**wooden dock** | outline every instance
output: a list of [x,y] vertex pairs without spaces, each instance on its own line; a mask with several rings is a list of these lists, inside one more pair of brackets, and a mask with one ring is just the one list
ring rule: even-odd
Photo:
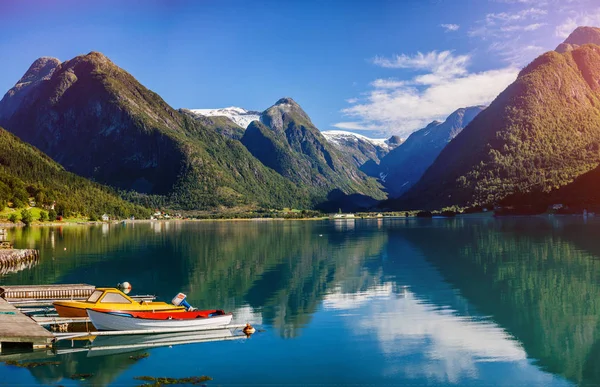
[[15,307],[0,297],[0,350],[4,351],[7,349],[28,349],[45,348],[51,346],[55,339],[53,334],[42,327],[36,322],[22,313]]
[[88,298],[95,290],[95,286],[86,284],[61,284],[57,285],[29,285],[7,286],[0,286],[0,296],[6,300],[14,303],[22,301],[43,300],[83,300]]

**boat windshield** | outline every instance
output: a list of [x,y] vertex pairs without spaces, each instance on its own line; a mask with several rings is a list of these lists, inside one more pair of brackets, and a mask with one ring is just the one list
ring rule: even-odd
[[100,302],[103,303],[115,303],[130,304],[131,302],[126,298],[122,295],[117,293],[112,293],[108,292]]
[[95,290],[89,297],[89,298],[85,301],[94,303],[97,302],[100,297],[103,293],[103,291],[97,290]]

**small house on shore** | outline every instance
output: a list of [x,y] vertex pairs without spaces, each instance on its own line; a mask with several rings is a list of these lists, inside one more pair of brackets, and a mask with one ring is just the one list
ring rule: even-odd
[[337,213],[332,216],[333,219],[353,219],[355,218],[355,214],[351,213]]
[[107,214],[103,214],[101,217],[102,221],[108,221],[110,220],[110,216]]

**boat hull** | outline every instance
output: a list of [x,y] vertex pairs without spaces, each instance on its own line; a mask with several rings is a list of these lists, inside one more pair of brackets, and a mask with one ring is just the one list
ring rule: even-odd
[[59,302],[55,302],[54,304],[56,311],[60,317],[87,317],[86,308],[68,306],[63,304]]
[[103,331],[117,331],[140,330],[165,329],[181,329],[208,328],[225,326],[230,324],[233,316],[231,313],[205,318],[183,319],[162,319],[140,318],[133,317],[125,312],[117,314],[113,312],[105,312],[88,309],[87,313],[92,323],[96,329]]

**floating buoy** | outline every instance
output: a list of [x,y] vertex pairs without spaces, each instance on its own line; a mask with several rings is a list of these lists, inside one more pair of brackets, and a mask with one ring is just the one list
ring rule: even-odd
[[250,335],[256,332],[255,328],[253,327],[248,323],[247,323],[245,327],[244,327],[242,331],[247,335]]

